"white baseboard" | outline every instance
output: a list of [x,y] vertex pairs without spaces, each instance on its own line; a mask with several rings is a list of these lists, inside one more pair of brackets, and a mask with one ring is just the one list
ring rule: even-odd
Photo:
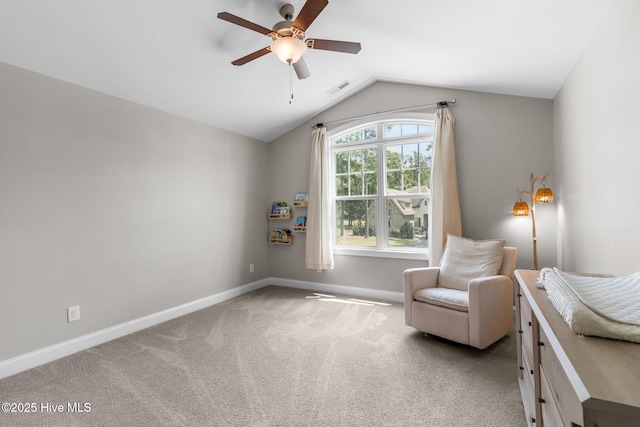
[[271,277],[254,282],[142,317],[66,341],[5,360],[0,362],[0,379],[10,376],[92,347],[127,335],[236,297],[268,285],[274,285],[330,293],[337,293],[385,301],[403,302],[403,293],[397,292],[385,291],[331,284],[276,278]]
[[404,302],[404,297],[402,292],[397,292],[378,290],[366,288],[353,287],[341,285],[287,279],[279,278],[270,278],[270,284],[280,286],[330,293],[336,293],[360,297],[385,301],[400,302]]
[[245,285],[158,312],[66,341],[9,359],[0,362],[0,379],[13,375],[72,354],[124,336],[158,324],[222,302],[268,285],[271,280],[263,279]]

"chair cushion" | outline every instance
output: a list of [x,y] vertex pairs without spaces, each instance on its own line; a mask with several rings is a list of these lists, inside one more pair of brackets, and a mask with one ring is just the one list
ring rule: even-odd
[[438,281],[438,286],[466,291],[468,290],[468,283],[471,279],[490,276],[498,274],[502,263],[505,240],[475,240],[448,234],[446,246],[441,265]]
[[468,312],[468,307],[469,301],[468,292],[454,289],[437,287],[435,288],[428,288],[419,290],[414,293],[414,299],[419,301],[460,311]]

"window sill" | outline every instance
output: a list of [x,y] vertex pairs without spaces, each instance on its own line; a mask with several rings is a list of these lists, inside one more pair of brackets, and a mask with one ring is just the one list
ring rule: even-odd
[[359,256],[366,257],[373,257],[397,259],[420,260],[428,261],[428,255],[429,253],[427,249],[420,251],[405,251],[384,249],[366,248],[367,249],[360,248],[354,248],[338,247],[340,248],[333,247],[333,255]]

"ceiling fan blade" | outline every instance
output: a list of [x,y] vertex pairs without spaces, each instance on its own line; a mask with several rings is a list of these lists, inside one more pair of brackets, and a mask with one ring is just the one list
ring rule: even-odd
[[272,31],[272,30],[249,21],[239,17],[226,12],[222,12],[217,15],[218,18],[237,25],[250,29],[265,35],[269,35]]
[[328,4],[328,0],[307,0],[297,16],[292,26],[304,32],[305,32],[311,24]]
[[351,42],[330,40],[320,39],[306,39],[305,42],[309,48],[314,49],[334,51],[347,53],[356,54],[361,50],[361,44],[357,42]]
[[232,62],[232,64],[238,66],[243,65],[253,60],[258,58],[271,52],[271,51],[270,47],[266,47],[243,57],[236,60]]
[[298,78],[299,79],[305,79],[309,77],[310,77],[310,73],[306,64],[303,57],[302,56],[299,60],[292,64]]

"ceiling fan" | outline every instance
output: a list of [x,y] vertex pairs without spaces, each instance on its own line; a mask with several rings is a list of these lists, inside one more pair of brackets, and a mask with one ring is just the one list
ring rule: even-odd
[[305,79],[311,75],[302,56],[308,49],[315,49],[357,54],[361,49],[360,43],[333,40],[305,38],[305,32],[311,24],[328,4],[328,0],[307,0],[297,17],[292,23],[294,8],[291,4],[284,5],[280,10],[280,14],[285,20],[275,24],[271,30],[267,28],[226,12],[217,13],[218,18],[263,34],[272,38],[271,45],[236,60],[231,64],[240,66],[269,53],[274,52],[282,61],[292,65],[299,79]]

